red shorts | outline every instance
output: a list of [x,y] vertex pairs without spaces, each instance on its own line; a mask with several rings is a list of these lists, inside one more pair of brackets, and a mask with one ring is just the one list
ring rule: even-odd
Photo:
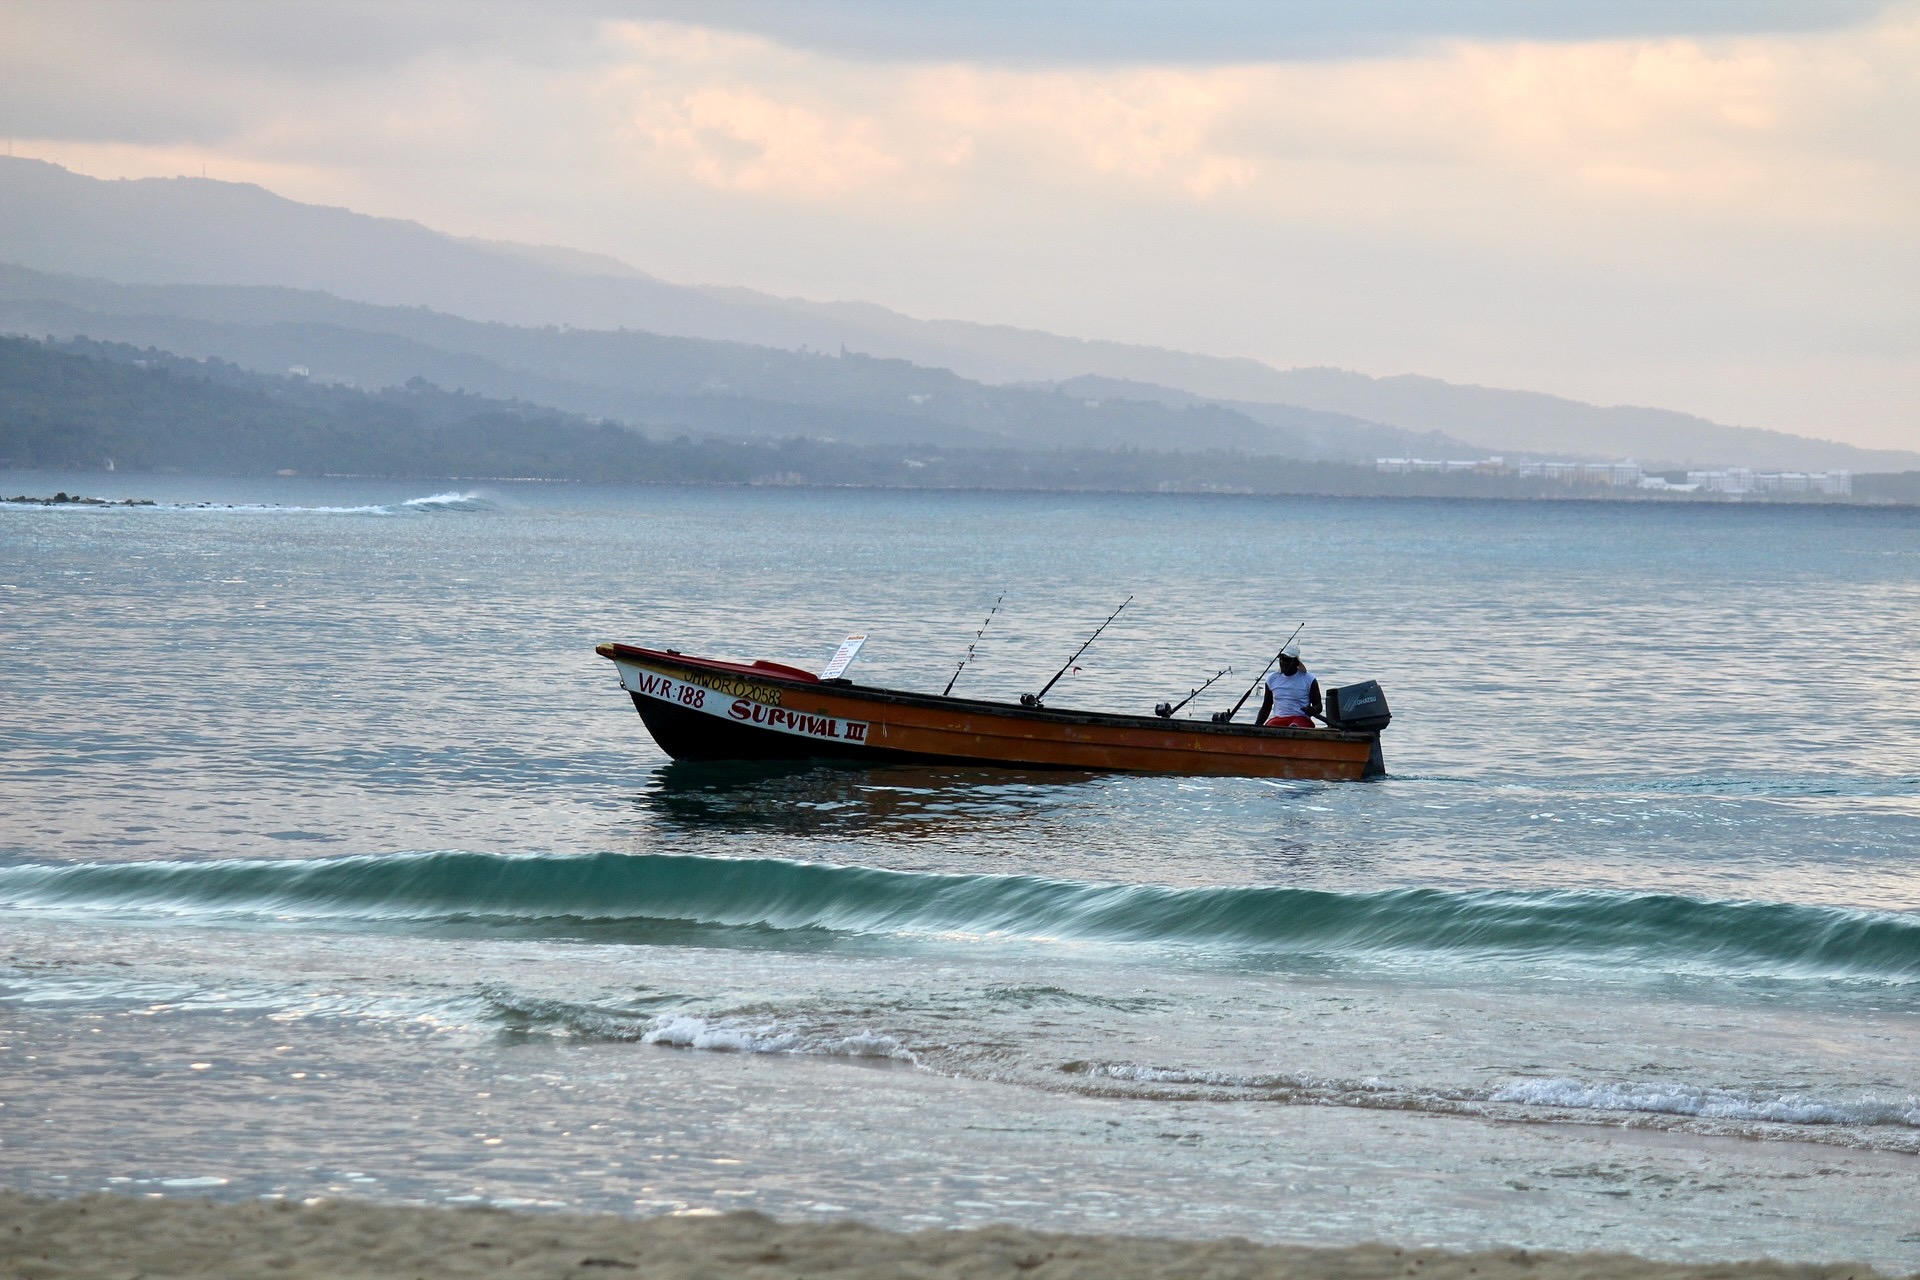
[[1301,715],[1292,716],[1274,716],[1266,721],[1264,727],[1305,728],[1313,728],[1313,722],[1309,717]]

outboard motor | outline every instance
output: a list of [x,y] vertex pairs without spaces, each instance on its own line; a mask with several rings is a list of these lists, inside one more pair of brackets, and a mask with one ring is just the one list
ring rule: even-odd
[[1383,692],[1377,682],[1371,680],[1352,685],[1327,690],[1324,699],[1325,720],[1329,727],[1352,732],[1378,732],[1387,727],[1392,717]]
[[1378,734],[1390,724],[1392,717],[1383,692],[1376,681],[1366,681],[1357,684],[1325,690],[1324,699],[1324,718],[1329,728],[1345,731],[1371,733],[1374,739],[1365,773],[1367,777],[1382,776],[1385,772],[1383,755]]

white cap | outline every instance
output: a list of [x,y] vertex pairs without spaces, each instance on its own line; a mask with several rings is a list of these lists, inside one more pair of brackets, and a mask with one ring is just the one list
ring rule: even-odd
[[1301,651],[1298,640],[1290,640],[1283,648],[1281,652],[1282,656],[1299,659]]

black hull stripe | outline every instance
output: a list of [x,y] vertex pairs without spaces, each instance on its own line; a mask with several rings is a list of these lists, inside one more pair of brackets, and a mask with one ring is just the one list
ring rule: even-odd
[[933,764],[1086,773],[1087,767],[971,758],[832,743],[729,722],[629,692],[644,723],[662,750],[676,760],[707,762],[827,760],[868,764]]

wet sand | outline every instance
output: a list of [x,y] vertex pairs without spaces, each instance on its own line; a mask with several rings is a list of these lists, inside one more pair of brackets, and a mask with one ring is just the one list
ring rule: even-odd
[[27,1277],[259,1277],[304,1278],[575,1277],[844,1277],[848,1280],[1021,1277],[1103,1280],[1168,1277],[1214,1280],[1267,1277],[1331,1280],[1395,1277],[1556,1280],[1706,1280],[1710,1277],[1870,1277],[1880,1274],[1865,1266],[1755,1262],[1674,1264],[1617,1254],[1558,1254],[1508,1250],[1464,1254],[1372,1244],[1338,1249],[1256,1245],[1240,1239],[1193,1241],[1059,1235],[1007,1228],[897,1234],[854,1224],[782,1224],[755,1213],[646,1219],[382,1206],[340,1201],[305,1206],[284,1202],[217,1203],[93,1195],[55,1201],[0,1191],[0,1275]]

